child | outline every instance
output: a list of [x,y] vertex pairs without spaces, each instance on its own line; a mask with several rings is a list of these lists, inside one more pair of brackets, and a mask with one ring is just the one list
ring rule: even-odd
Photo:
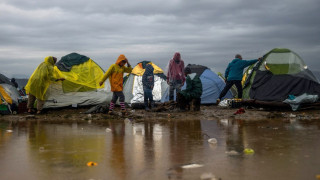
[[[112,64],[107,71],[99,83],[100,87],[108,77],[110,82],[111,88],[112,93],[113,91],[113,96],[111,101],[110,103],[109,110],[108,114],[113,114],[113,110],[116,102],[119,99],[122,114],[124,115],[128,114],[126,113],[125,102],[125,97],[122,91],[123,91],[123,76],[124,72],[129,73],[131,73],[132,69],[132,68],[125,56],[126,55],[121,54],[118,58],[115,64]],[[123,66],[127,63],[127,67]]]
[[151,64],[147,64],[145,68],[145,71],[142,77],[143,88],[144,94],[144,100],[145,110],[148,111],[149,109],[149,108],[148,100],[150,100],[150,104],[152,109],[154,106],[152,91],[154,86],[154,75],[153,71],[154,69],[152,65]]

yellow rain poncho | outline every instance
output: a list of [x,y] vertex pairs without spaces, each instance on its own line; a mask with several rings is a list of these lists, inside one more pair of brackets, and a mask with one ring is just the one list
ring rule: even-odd
[[33,73],[29,79],[27,84],[25,88],[27,94],[31,94],[35,96],[36,98],[41,100],[45,100],[45,94],[51,82],[55,81],[56,80],[53,76],[54,65],[55,63],[52,56],[47,56],[49,57],[46,57],[43,63],[41,63]]

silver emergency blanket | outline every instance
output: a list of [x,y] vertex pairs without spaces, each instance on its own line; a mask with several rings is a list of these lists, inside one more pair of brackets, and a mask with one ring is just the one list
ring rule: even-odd
[[[131,103],[143,103],[144,101],[144,96],[142,80],[142,76],[134,76],[133,80],[132,93],[133,96],[130,102]],[[154,75],[154,87],[152,92],[154,101],[160,101],[165,90],[167,86],[167,84],[165,80],[156,75]]]

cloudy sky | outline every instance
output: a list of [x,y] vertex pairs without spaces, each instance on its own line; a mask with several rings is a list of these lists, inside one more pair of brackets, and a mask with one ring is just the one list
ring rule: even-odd
[[320,69],[319,55],[320,51],[320,0],[270,0],[266,1],[248,0],[112,0],[56,0],[52,1],[38,0],[0,0],[0,60],[1,64],[0,73],[4,74],[9,77],[29,77],[36,67],[43,61],[46,56],[53,55],[59,59],[64,55],[74,52],[88,56],[95,61],[105,70],[115,61],[120,54],[125,54],[133,66],[141,60],[151,60],[164,69],[175,52],[180,52],[186,64],[192,63],[205,65],[212,68],[216,71],[223,72],[236,53],[241,53],[244,59],[252,59],[257,58],[276,47],[288,48],[298,53],[312,70]]

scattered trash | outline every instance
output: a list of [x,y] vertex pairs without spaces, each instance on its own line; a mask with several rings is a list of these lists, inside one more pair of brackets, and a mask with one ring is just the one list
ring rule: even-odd
[[112,130],[110,128],[106,128],[106,132],[111,132]]
[[215,138],[210,138],[209,140],[208,138],[208,143],[213,144],[217,144],[217,139]]
[[203,167],[203,165],[201,164],[190,164],[188,165],[184,165],[180,167],[184,169],[198,168]]
[[254,152],[254,150],[249,148],[246,148],[246,150],[245,148],[243,152],[246,154],[253,154]]
[[289,117],[291,118],[295,118],[297,116],[295,115],[291,113],[290,113]]
[[92,117],[92,116],[93,115],[89,114],[87,115],[90,120]]
[[202,175],[201,173],[200,179],[203,180],[216,180],[215,176],[211,173],[203,173]]
[[12,130],[6,130],[7,133],[12,133],[14,131]]
[[225,152],[227,155],[234,156],[241,154],[240,153],[234,150],[229,151]]
[[87,163],[87,166],[92,167],[90,166],[95,166],[99,165],[95,162],[91,162],[91,161]]
[[243,108],[239,108],[234,114],[234,115],[241,114],[245,113],[245,110]]
[[168,118],[172,117],[171,116],[171,114],[168,114]]
[[91,124],[92,122],[92,120],[88,120],[88,124]]

